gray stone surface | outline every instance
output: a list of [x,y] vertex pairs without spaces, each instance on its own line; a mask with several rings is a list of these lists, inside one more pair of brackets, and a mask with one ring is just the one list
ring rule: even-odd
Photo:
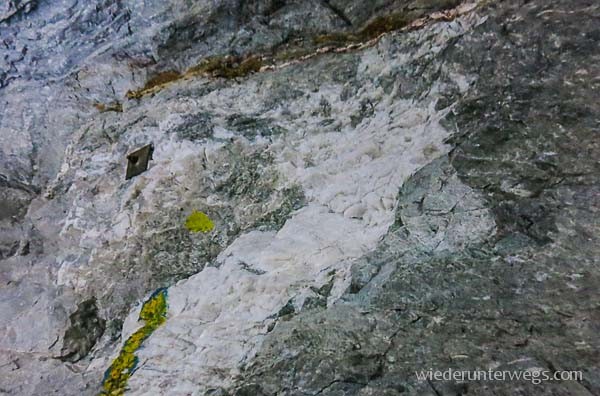
[[[599,10],[592,2],[554,2],[516,2],[488,7],[489,19],[471,35],[463,36],[446,55],[449,62],[460,63],[462,70],[478,74],[478,82],[445,122],[459,132],[451,140],[455,147],[446,162],[431,165],[415,175],[401,191],[396,222],[376,252],[355,264],[349,295],[328,309],[306,310],[290,321],[277,325],[235,394],[291,394],[361,395],[366,394],[589,395],[598,393],[598,297],[597,293],[598,231],[598,93],[597,84],[582,76],[598,75],[598,40],[594,26]],[[417,382],[413,372],[433,368],[519,370],[536,367],[548,370],[583,370],[582,382],[515,383],[497,382]],[[491,213],[498,231],[493,235],[484,231]],[[540,40],[541,31],[549,33],[549,40]]]

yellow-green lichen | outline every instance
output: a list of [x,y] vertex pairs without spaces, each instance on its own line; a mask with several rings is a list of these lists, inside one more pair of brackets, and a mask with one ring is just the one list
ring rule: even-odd
[[192,232],[201,232],[206,233],[212,231],[214,228],[214,224],[210,218],[204,213],[199,211],[195,211],[187,217],[185,225],[188,230]]
[[144,326],[131,335],[126,341],[119,355],[113,362],[105,374],[103,384],[103,388],[100,395],[105,396],[120,396],[124,394],[128,380],[135,370],[137,363],[137,359],[135,353],[146,339],[160,326],[166,321],[167,305],[167,289],[159,289],[144,303],[138,319],[145,322]]

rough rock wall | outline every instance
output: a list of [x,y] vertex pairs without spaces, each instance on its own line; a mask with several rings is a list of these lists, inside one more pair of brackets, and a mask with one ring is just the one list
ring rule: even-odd
[[[512,1],[463,6],[441,15],[434,11],[458,6],[454,1],[313,1],[125,2],[108,0],[95,2],[13,1],[0,10],[2,66],[0,70],[0,318],[0,391],[9,394],[99,394],[104,373],[139,327],[140,302],[158,288],[169,288],[166,321],[144,340],[126,394],[211,395],[582,394],[600,393],[598,275],[599,196],[598,93],[598,6],[592,1]],[[584,369],[584,381],[542,384],[417,382],[415,369]],[[185,73],[203,60],[230,55],[225,66],[237,72],[246,55],[257,55],[276,65],[230,79]],[[125,154],[150,142],[156,147],[149,171],[131,180],[124,180]],[[206,213],[216,226],[212,232],[195,234],[184,228],[186,217],[196,209]],[[136,99],[126,93],[148,85],[156,75],[164,79]]]

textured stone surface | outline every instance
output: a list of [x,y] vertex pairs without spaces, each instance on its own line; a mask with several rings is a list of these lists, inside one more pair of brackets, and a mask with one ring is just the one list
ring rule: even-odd
[[[309,310],[274,329],[235,394],[284,394],[494,394],[509,395],[558,394],[598,394],[598,327],[597,264],[598,204],[597,84],[579,76],[597,75],[597,39],[592,26],[599,10],[590,3],[581,2],[575,10],[570,3],[553,2],[545,4],[514,4],[490,9],[490,18],[470,35],[464,35],[446,55],[450,61],[458,62],[465,74],[477,73],[480,78],[445,123],[457,129],[449,164],[429,165],[407,182],[401,192],[396,222],[375,252],[354,264],[352,283],[348,294],[327,310]],[[446,369],[509,369],[583,370],[584,381],[541,384],[484,382],[459,383],[447,382],[417,383],[414,370]],[[539,31],[552,30],[552,40],[539,42]],[[490,219],[497,228],[495,234],[487,232]]]
[[[600,191],[598,6],[593,0],[509,1],[462,6],[460,13],[434,14],[437,23],[415,23],[414,28],[391,32],[361,48],[353,41],[367,37],[363,26],[378,32],[398,19],[410,21],[437,10],[459,5],[457,1],[171,1],[128,3],[113,0],[73,1],[9,1],[0,6],[0,359],[0,395],[98,394],[104,374],[126,339],[139,329],[140,302],[159,287],[168,287],[168,319],[145,340],[126,394],[179,395],[537,395],[587,395],[600,393],[600,330],[599,279]],[[292,64],[229,80],[196,75],[179,78],[137,99],[127,99],[127,91],[142,87],[161,71],[183,72],[210,56],[251,54],[291,60]],[[413,372],[428,369],[583,370],[583,380],[543,383],[418,381]],[[126,154],[151,142],[156,150],[147,172],[125,181]],[[357,47],[300,59],[330,34]],[[189,233],[184,222],[196,210],[207,214],[216,227],[208,233]]]

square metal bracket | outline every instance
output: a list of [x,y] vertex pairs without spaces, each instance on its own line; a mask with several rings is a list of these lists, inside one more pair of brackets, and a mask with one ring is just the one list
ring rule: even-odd
[[153,159],[152,157],[154,149],[153,145],[151,144],[145,146],[134,151],[127,155],[127,160],[126,181],[144,172],[148,169],[148,165],[149,161]]

